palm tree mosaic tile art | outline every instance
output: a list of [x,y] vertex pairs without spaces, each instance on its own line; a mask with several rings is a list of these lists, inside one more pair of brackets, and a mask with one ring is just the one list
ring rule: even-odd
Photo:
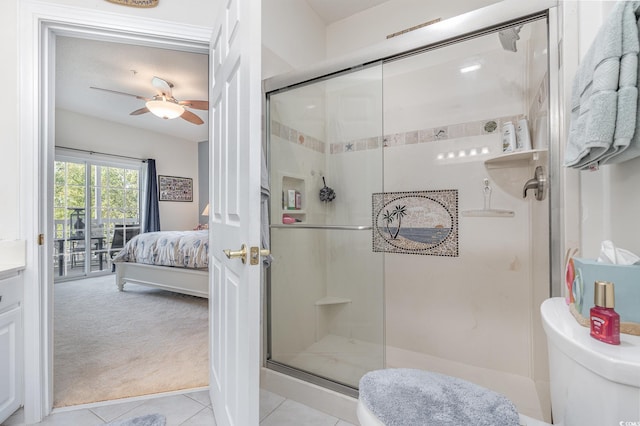
[[458,257],[458,190],[432,190],[430,191],[396,192],[375,193],[372,195],[373,229],[373,251],[378,252],[404,253],[454,257]]

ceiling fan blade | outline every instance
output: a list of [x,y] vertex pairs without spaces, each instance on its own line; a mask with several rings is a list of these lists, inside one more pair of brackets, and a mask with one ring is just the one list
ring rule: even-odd
[[143,107],[130,113],[130,115],[140,115],[146,113],[151,111],[146,107]]
[[180,117],[187,121],[194,124],[199,125],[203,124],[204,122],[202,119],[195,114],[187,110],[185,110],[183,114]]
[[201,110],[208,110],[209,106],[209,105],[208,101],[198,100],[186,100],[177,102],[181,105],[191,108]]
[[172,90],[173,84],[163,79],[154,76],[152,79],[152,85],[161,92],[169,97],[173,96],[172,95]]
[[145,97],[139,95],[131,94],[123,92],[113,90],[90,86],[91,89],[93,89],[107,92],[122,95],[138,98],[137,99],[148,101],[149,99]]

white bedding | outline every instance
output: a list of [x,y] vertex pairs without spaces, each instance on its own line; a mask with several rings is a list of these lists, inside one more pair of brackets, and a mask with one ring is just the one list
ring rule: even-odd
[[115,262],[130,262],[161,266],[169,266],[196,269],[208,269],[208,252],[209,240],[208,229],[200,231],[164,231],[139,234],[125,244],[124,248],[119,252],[113,260]]

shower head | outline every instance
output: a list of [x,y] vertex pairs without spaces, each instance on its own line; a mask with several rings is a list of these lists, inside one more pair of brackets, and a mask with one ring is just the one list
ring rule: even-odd
[[508,28],[499,32],[498,35],[503,48],[508,51],[515,52],[517,51],[516,45],[516,41],[520,39],[519,33],[522,28],[522,24],[521,26]]

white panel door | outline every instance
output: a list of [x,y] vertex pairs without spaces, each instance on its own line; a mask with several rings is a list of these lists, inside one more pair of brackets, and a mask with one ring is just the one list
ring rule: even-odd
[[224,0],[213,29],[210,56],[210,80],[212,87],[210,94],[210,132],[211,136],[210,153],[210,254],[210,394],[216,419],[218,425],[259,425],[260,323],[260,265],[250,265],[248,253],[245,264],[237,257],[228,258],[222,250],[240,251],[244,244],[248,252],[250,247],[258,247],[260,242],[261,107],[261,2],[257,0]]

